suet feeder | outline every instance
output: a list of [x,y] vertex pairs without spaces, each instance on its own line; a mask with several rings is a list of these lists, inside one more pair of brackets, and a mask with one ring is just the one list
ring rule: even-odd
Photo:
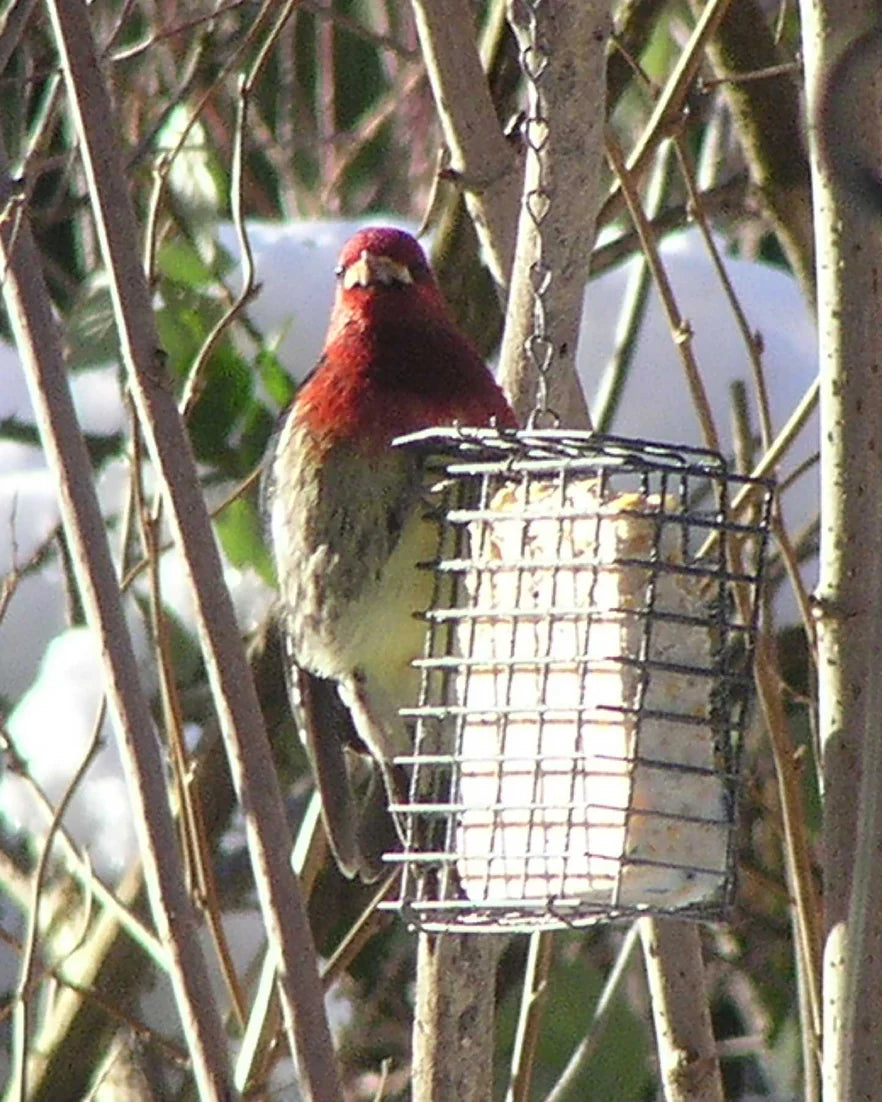
[[421,450],[434,476],[425,510],[438,531],[437,557],[424,565],[434,578],[418,704],[402,713],[414,732],[413,753],[396,759],[409,775],[409,797],[392,806],[404,848],[387,859],[401,865],[400,889],[393,903],[413,925],[426,930],[525,931],[582,926],[622,917],[651,914],[713,919],[722,917],[734,891],[738,759],[748,704],[761,568],[766,545],[772,484],[732,474],[721,456],[707,451],[576,432],[452,429],[424,432],[395,443]]

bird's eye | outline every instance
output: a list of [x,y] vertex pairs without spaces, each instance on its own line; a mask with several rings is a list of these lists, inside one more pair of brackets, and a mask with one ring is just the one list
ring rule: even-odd
[[345,271],[345,267],[341,264],[334,269],[334,274],[337,279],[340,279],[343,275]]

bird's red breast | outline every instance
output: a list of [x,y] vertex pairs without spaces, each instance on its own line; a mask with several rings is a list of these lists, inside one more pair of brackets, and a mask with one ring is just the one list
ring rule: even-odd
[[457,422],[471,426],[516,427],[515,417],[501,390],[474,346],[456,327],[420,246],[409,234],[388,227],[361,230],[343,247],[337,272],[339,284],[323,353],[318,367],[297,394],[296,420],[311,432],[320,448],[349,439],[365,454],[384,450],[396,436],[424,428]]

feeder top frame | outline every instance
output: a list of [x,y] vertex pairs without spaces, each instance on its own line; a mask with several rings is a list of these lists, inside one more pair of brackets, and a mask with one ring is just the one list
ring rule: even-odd
[[660,471],[728,480],[769,493],[774,489],[775,479],[731,473],[726,459],[719,453],[707,448],[602,434],[590,430],[477,428],[456,425],[449,427],[427,429],[396,438],[392,446],[411,449],[435,460],[451,474],[483,473],[490,466],[506,466],[514,470],[523,470],[535,466],[545,471],[557,464],[560,468],[587,467],[597,470],[605,468],[655,472]]

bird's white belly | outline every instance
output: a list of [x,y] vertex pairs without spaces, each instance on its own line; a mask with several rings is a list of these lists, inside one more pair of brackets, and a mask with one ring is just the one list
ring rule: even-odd
[[337,623],[335,630],[345,671],[363,676],[399,706],[416,704],[420,673],[412,665],[413,660],[423,655],[427,626],[421,614],[425,613],[432,599],[433,577],[431,568],[419,567],[418,563],[430,562],[437,554],[438,526],[415,514],[402,531],[401,536],[376,582],[368,585],[361,596]]

